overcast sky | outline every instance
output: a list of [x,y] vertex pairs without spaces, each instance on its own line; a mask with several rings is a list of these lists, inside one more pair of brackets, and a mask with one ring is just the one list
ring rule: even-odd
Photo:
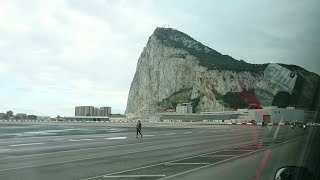
[[184,32],[208,46],[224,54],[253,63],[279,62],[299,65],[310,71],[320,74],[319,58],[320,54],[320,23],[319,0],[285,0],[279,1],[261,0],[233,1],[209,0],[205,1],[167,0],[150,1],[142,0],[43,0],[36,1],[31,0],[0,0],[0,113],[12,109],[15,113],[24,112],[30,114],[58,116],[69,116],[74,115],[74,105],[111,106],[113,113],[124,113],[130,85],[134,75],[138,58],[149,37],[156,27],[167,25]]

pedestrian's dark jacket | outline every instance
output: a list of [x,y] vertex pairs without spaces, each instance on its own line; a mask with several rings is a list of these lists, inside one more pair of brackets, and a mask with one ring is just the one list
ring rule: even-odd
[[136,129],[141,129],[141,125],[142,127],[141,122],[138,122],[136,125]]

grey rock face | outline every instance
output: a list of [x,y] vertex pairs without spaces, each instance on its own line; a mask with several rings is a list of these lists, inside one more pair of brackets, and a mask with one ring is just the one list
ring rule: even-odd
[[[205,52],[215,51],[185,35],[180,36],[175,34],[171,35],[165,34],[170,41],[181,43],[185,48],[179,48],[179,46],[171,46],[166,43],[157,35],[163,30],[167,31],[169,29],[157,28],[154,33],[150,38],[139,59],[134,77],[130,89],[127,103],[126,114],[128,115],[141,117],[150,115],[156,112],[161,112],[167,108],[174,108],[175,103],[187,101],[195,102],[194,105],[195,112],[208,111],[218,111],[224,109],[225,104],[220,97],[229,92],[240,92],[252,89],[259,89],[259,87],[263,87],[265,83],[262,72],[238,71],[222,69],[207,68],[199,64],[200,59],[190,53],[190,49],[196,52],[202,49]],[[264,105],[271,105],[272,97],[271,99],[266,95],[261,94]]]

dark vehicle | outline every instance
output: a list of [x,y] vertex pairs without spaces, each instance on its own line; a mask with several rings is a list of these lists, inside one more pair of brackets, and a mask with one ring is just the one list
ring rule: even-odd
[[269,124],[267,122],[263,121],[262,122],[262,127],[265,127]]
[[251,123],[254,124],[256,123],[255,120],[248,121]]
[[291,123],[291,129],[293,129],[297,127],[299,127],[305,129],[306,129],[306,124],[301,122],[295,122]]

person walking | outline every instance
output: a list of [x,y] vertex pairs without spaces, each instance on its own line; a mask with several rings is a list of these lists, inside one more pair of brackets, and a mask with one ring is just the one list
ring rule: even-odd
[[139,119],[136,125],[136,131],[137,129],[136,134],[136,138],[138,138],[138,132],[141,136],[142,137],[141,129],[142,125],[140,120]]

